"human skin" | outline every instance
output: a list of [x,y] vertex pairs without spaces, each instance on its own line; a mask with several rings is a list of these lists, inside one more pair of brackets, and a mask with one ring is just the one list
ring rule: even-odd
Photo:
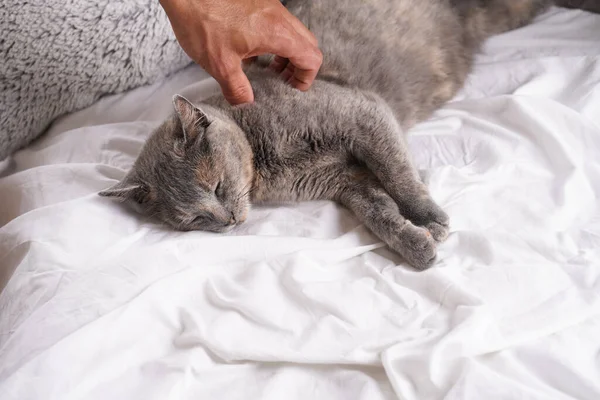
[[289,84],[302,91],[308,90],[312,84],[322,63],[322,56],[315,36],[277,0],[159,0],[169,19],[177,40],[187,55],[207,71],[219,84],[224,96],[230,104],[235,105],[254,102],[254,95],[250,83],[242,69],[242,63],[262,54],[272,54],[276,56],[270,66]]

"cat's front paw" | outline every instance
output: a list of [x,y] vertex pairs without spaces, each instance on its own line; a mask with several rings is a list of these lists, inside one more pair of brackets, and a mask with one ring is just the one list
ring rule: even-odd
[[414,203],[404,215],[404,216],[412,221],[415,225],[423,227],[429,231],[436,242],[443,242],[448,237],[449,231],[449,218],[446,212],[430,198],[422,199]]
[[449,234],[449,227],[446,223],[446,226],[436,222],[430,222],[424,226],[431,234],[433,238],[436,242],[440,243],[446,240]]
[[436,242],[433,236],[428,229],[413,225],[410,221],[406,221],[406,224],[398,236],[394,248],[399,253],[403,256],[410,265],[419,270],[424,270],[432,266],[436,257]]

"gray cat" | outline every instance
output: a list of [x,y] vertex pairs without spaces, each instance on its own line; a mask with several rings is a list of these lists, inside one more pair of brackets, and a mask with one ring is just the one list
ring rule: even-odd
[[232,108],[220,94],[196,105],[179,96],[174,97],[174,113],[148,139],[132,169],[121,182],[99,194],[126,200],[143,213],[155,216],[178,230],[202,230],[224,232],[245,221],[251,203],[325,199],[337,201],[351,210],[376,235],[418,270],[431,266],[436,256],[436,244],[448,236],[448,216],[434,201],[412,165],[403,134],[415,123],[426,118],[458,91],[471,67],[474,54],[482,42],[491,35],[524,25],[550,4],[545,0],[290,0],[285,4],[317,37],[325,60],[316,81],[308,92],[299,92],[285,83],[261,61],[246,69],[255,94],[255,104]]

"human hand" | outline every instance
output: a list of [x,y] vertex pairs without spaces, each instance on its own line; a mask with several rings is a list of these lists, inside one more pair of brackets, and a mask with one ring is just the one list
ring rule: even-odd
[[317,41],[313,34],[277,0],[159,0],[170,21],[177,39],[185,52],[217,80],[226,99],[233,105],[252,102],[254,98],[251,86],[241,67],[242,61],[267,53],[276,55],[270,67],[281,74],[282,78],[294,87],[303,91],[308,90],[312,84],[322,63],[322,55],[318,47]]

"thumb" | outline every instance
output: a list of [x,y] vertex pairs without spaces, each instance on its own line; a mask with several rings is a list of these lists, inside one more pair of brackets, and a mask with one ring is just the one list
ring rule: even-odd
[[227,74],[222,77],[215,77],[221,88],[221,90],[225,98],[231,105],[235,105],[247,103],[252,103],[254,99],[252,88],[248,79],[241,67],[241,65],[237,65],[236,68],[232,68]]

